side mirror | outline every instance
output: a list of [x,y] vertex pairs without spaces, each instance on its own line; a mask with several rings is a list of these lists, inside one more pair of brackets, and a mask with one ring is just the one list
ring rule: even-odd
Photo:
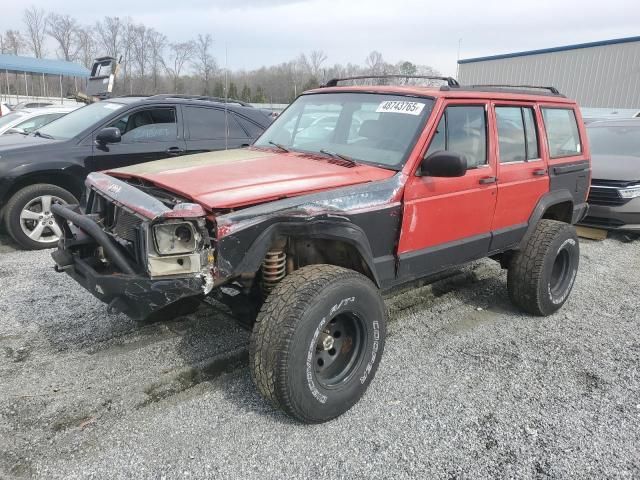
[[446,151],[436,151],[422,160],[420,174],[422,176],[445,177],[459,177],[464,176],[468,168],[467,161],[465,156],[454,152]]
[[97,142],[103,145],[114,143],[119,143],[121,140],[121,133],[118,127],[108,127],[104,128],[98,132],[95,138],[96,142]]
[[21,128],[17,127],[12,127],[5,132],[5,134],[21,134],[26,135],[27,133],[26,131]]

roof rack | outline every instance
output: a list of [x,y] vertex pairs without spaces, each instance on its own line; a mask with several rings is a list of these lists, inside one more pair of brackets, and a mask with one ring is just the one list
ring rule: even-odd
[[557,88],[550,86],[521,85],[496,84],[481,84],[477,85],[472,85],[471,88],[511,88],[532,89],[539,90],[537,89],[546,90],[555,95],[561,95]]
[[335,78],[328,81],[323,87],[335,87],[340,82],[352,80],[375,79],[401,78],[408,79],[417,79],[440,80],[446,82],[449,87],[458,87],[460,86],[457,80],[452,77],[436,76],[408,75],[399,75],[393,74],[391,75],[368,75],[339,78]]
[[176,94],[156,94],[147,98],[152,99],[166,99],[171,98],[180,99],[197,100],[214,102],[223,103],[231,103],[236,104],[247,107],[251,107],[250,104],[243,101],[231,98],[226,99],[221,97],[205,96],[196,95]]

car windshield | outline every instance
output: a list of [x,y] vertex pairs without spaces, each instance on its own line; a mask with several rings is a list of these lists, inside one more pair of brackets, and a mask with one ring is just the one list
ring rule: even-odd
[[284,111],[253,145],[260,147],[275,148],[274,144],[289,150],[328,156],[344,156],[357,162],[368,163],[396,170],[400,169],[414,145],[433,107],[433,99],[381,94],[344,92],[346,93],[327,93],[303,95]]
[[55,139],[62,139],[66,140],[75,137],[83,131],[104,119],[125,106],[116,102],[100,101],[78,109],[48,124],[36,131],[46,136],[49,136]]
[[23,113],[17,112],[13,112],[0,117],[0,129],[17,121],[17,120],[26,115]]
[[587,128],[591,152],[594,154],[640,157],[640,124],[630,126],[626,125],[622,126],[599,126],[595,124]]

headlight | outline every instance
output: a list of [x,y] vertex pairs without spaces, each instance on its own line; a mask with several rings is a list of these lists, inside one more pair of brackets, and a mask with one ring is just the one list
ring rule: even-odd
[[198,245],[199,237],[192,224],[188,222],[182,222],[178,223],[167,223],[155,225],[153,229],[155,244],[157,251],[160,255],[166,255],[190,253],[195,251]]
[[635,185],[624,188],[618,190],[621,197],[626,199],[630,199],[638,197],[640,197],[640,185]]

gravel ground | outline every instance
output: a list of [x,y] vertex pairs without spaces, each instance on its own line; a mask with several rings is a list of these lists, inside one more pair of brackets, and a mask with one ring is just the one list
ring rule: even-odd
[[48,252],[17,252],[5,243],[0,252],[0,478],[346,478],[541,478],[640,478],[640,334],[640,241],[629,243],[610,238],[602,242],[583,241],[580,272],[572,295],[562,311],[545,319],[522,315],[508,302],[505,273],[491,260],[478,262],[437,283],[396,295],[387,300],[391,315],[387,345],[377,377],[360,403],[338,420],[319,426],[300,426],[272,408],[258,396],[248,373],[247,334],[238,328],[222,308],[204,307],[194,315],[165,323],[138,326],[124,316],[107,316],[104,306],[62,274],[54,273]]

